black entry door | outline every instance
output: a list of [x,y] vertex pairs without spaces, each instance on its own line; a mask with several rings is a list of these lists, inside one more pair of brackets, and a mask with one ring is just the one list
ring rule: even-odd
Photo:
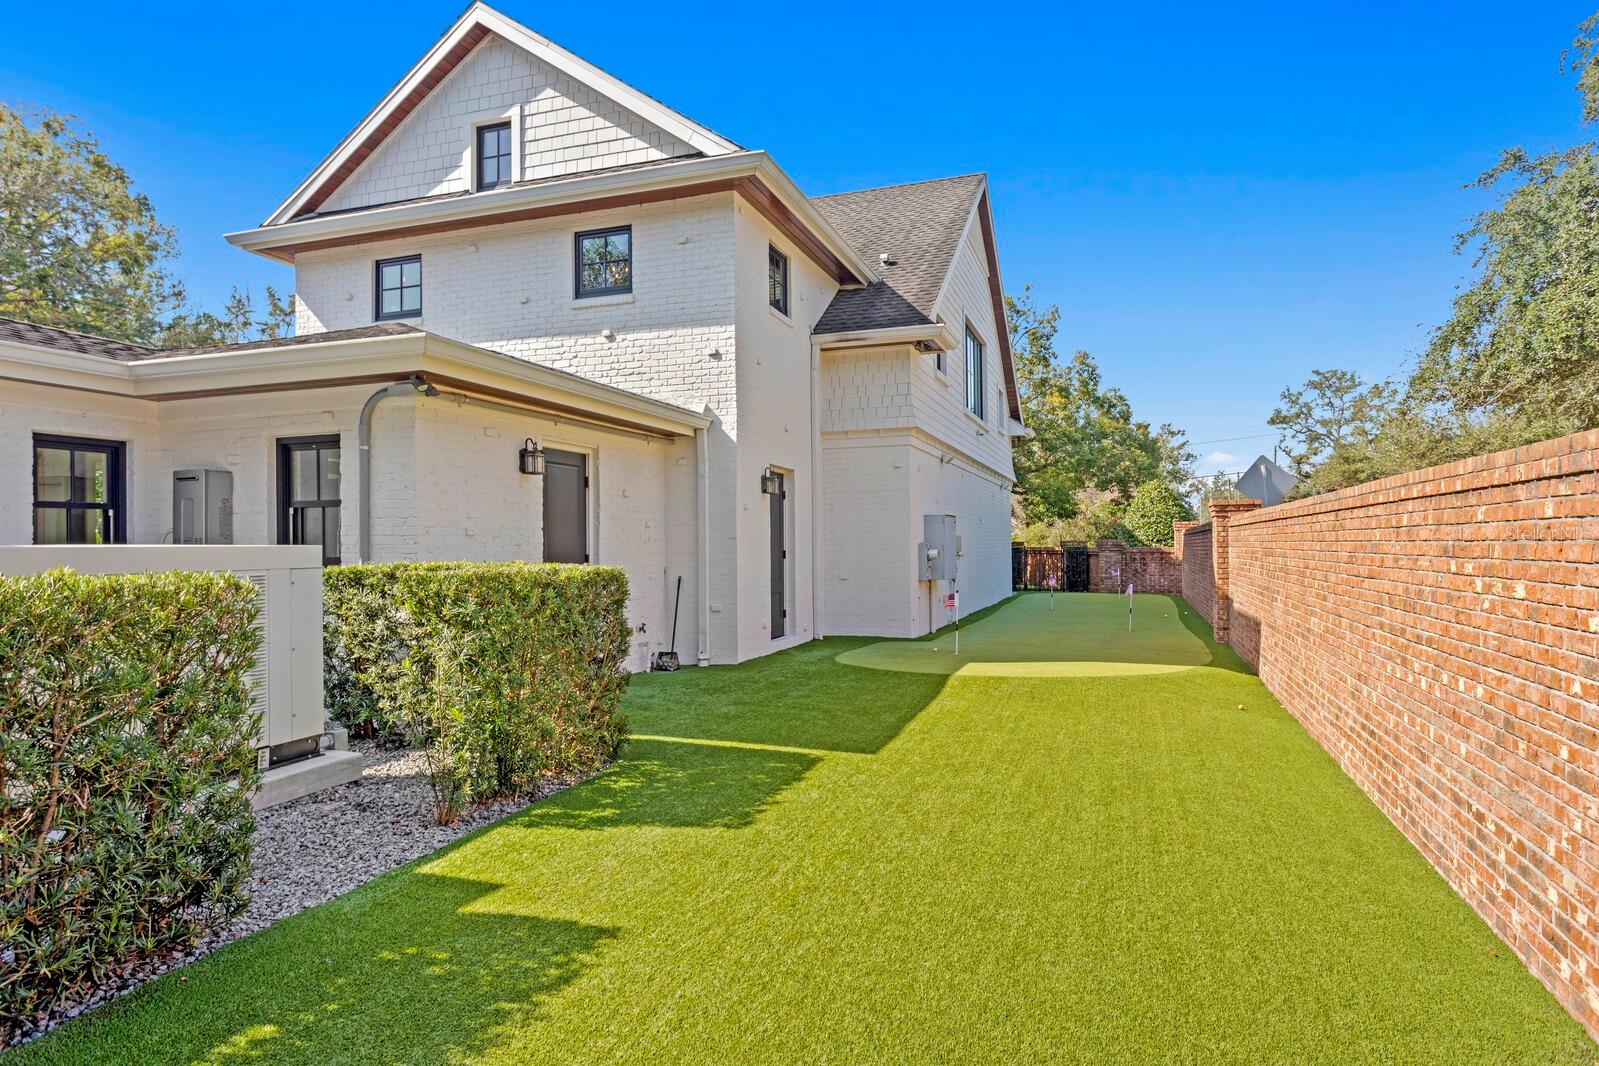
[[771,600],[771,637],[775,639],[786,635],[786,603],[785,584],[786,562],[785,522],[786,476],[780,474],[776,476],[778,491],[768,497],[770,502]]
[[587,506],[587,458],[584,454],[545,449],[546,464],[543,491],[544,561],[549,562],[584,563],[589,561]]

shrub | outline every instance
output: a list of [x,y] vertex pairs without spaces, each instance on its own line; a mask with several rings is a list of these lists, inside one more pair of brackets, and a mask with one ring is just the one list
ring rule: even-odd
[[626,732],[619,701],[628,679],[623,667],[629,645],[626,575],[616,568],[515,563],[399,563],[341,567],[326,571],[325,671],[329,713],[348,726],[373,721],[380,730],[400,735],[425,753],[439,821],[451,821],[464,804],[532,790],[547,774],[589,769],[615,757]]
[[1127,508],[1122,520],[1125,530],[1138,542],[1146,545],[1172,547],[1173,543],[1173,522],[1192,520],[1193,512],[1187,500],[1166,482],[1150,481],[1140,486]]
[[60,570],[26,577],[0,577],[0,1047],[32,1015],[68,993],[94,984],[126,960],[192,942],[207,925],[234,917],[245,905],[253,822],[248,794],[256,784],[254,748],[259,724],[245,685],[259,644],[254,588],[231,575],[196,573],[93,576]]

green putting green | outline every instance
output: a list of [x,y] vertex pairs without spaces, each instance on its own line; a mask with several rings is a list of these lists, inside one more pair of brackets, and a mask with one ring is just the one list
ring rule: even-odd
[[1048,649],[1106,669],[1173,655],[1175,673],[1114,676],[990,676],[863,669],[838,661],[879,641],[834,637],[742,664],[635,677],[625,700],[636,736],[609,770],[340,898],[283,921],[69,1023],[37,1043],[0,1054],[4,1066],[440,1063],[528,1066],[547,1064],[1030,1063],[1137,1066],[1153,1063],[1590,1064],[1596,1047],[1549,994],[1207,627],[1159,596],[1135,604],[1134,638],[1126,638],[1123,601],[1079,596],[1025,596],[972,617],[967,632],[1008,633],[1028,651],[992,639],[989,664],[1034,663]]
[[1134,595],[1129,627],[1127,596],[1085,593],[1058,594],[1030,593],[1017,597],[1001,610],[983,613],[960,630],[958,648],[952,631],[914,640],[882,641],[844,652],[837,657],[842,664],[881,670],[968,676],[1055,677],[1131,675],[1170,673],[1210,664],[1211,654],[1202,633],[1206,625],[1184,601],[1170,596]]

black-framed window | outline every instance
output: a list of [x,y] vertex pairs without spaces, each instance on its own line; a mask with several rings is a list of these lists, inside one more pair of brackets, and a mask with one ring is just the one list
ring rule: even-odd
[[375,271],[375,317],[379,320],[415,317],[420,315],[422,310],[422,262],[420,254],[377,261]]
[[476,133],[476,188],[480,191],[494,188],[513,181],[511,125],[509,121],[478,127]]
[[968,410],[979,418],[983,418],[985,410],[985,349],[983,343],[968,325],[966,332],[966,405]]
[[280,439],[278,443],[279,493],[279,543],[321,545],[324,565],[337,565],[341,562],[340,487],[340,438],[335,436]]
[[600,230],[580,232],[575,235],[575,296],[582,297],[632,292],[632,265],[631,226],[623,226]]
[[120,442],[37,434],[33,438],[33,507],[35,544],[102,544],[126,542],[124,444]]
[[789,294],[790,290],[788,257],[772,246],[769,246],[769,303],[772,308],[785,315],[789,315]]

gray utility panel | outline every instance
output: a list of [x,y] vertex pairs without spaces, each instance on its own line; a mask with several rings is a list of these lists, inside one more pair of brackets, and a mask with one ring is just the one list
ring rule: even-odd
[[919,580],[926,581],[955,580],[957,576],[956,564],[958,545],[955,515],[926,514],[924,518],[924,539],[918,546]]
[[226,470],[176,470],[173,475],[173,511],[172,538],[174,544],[233,544],[233,475]]

